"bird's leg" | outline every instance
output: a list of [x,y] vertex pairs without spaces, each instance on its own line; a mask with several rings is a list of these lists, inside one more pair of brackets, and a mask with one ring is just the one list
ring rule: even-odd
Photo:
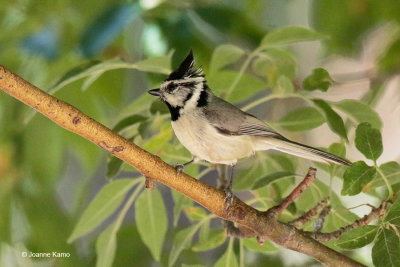
[[175,165],[175,168],[178,174],[180,174],[184,169],[184,167],[194,162],[194,156],[191,160],[183,164],[179,164]]
[[226,201],[226,209],[230,208],[228,207],[233,204],[234,196],[232,189],[233,181],[234,168],[235,166],[233,163],[231,166],[231,170],[230,174],[228,178],[228,184],[225,188],[224,190],[226,195],[225,199]]

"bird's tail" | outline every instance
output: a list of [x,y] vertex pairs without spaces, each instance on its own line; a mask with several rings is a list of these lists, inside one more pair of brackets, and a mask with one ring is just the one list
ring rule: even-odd
[[333,163],[339,165],[345,165],[349,166],[353,164],[348,160],[332,154],[306,145],[291,141],[285,138],[280,139],[276,138],[269,138],[265,140],[266,149],[272,149],[280,151],[300,157],[323,163]]

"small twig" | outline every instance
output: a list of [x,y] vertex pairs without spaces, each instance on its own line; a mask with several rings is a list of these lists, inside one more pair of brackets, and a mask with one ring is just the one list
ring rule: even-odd
[[266,211],[268,213],[273,214],[276,216],[280,215],[290,204],[294,202],[295,199],[299,197],[306,188],[311,185],[315,178],[316,173],[316,169],[311,167],[310,167],[307,174],[303,180],[280,204]]
[[326,216],[330,213],[331,209],[331,206],[326,206],[321,212],[319,216],[315,222],[314,225],[314,232],[320,232],[322,229],[324,225],[324,223]]
[[339,238],[342,234],[357,227],[364,225],[368,225],[372,221],[381,219],[384,214],[385,214],[388,203],[391,203],[391,200],[384,200],[378,208],[373,208],[370,213],[366,215],[362,218],[357,220],[353,223],[342,228],[336,231],[330,233],[310,232],[305,232],[311,235],[310,236],[318,241],[323,242],[329,241],[330,240]]
[[155,186],[155,184],[154,179],[147,177],[145,177],[145,185],[146,189],[154,190]]
[[265,239],[261,236],[257,236],[255,232],[248,228],[244,226],[239,224],[237,228],[233,222],[225,220],[224,221],[224,228],[226,231],[227,235],[232,237],[239,238],[247,238],[256,237],[259,244],[259,245],[263,246],[264,244]]
[[291,225],[297,228],[298,228],[303,225],[309,221],[315,216],[323,210],[323,209],[328,203],[329,197],[327,197],[322,200],[315,206],[303,214],[303,215],[296,219],[288,223]]

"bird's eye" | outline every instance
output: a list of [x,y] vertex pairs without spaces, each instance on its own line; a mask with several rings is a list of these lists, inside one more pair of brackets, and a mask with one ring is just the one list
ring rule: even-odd
[[174,83],[169,83],[171,84],[168,84],[166,89],[169,93],[170,92],[174,91],[177,87]]

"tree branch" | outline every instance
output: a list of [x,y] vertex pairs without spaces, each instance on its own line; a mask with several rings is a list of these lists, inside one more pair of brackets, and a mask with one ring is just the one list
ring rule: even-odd
[[267,211],[276,215],[280,215],[290,204],[294,202],[295,199],[299,197],[304,190],[308,188],[307,187],[311,185],[315,178],[316,173],[316,169],[311,167],[310,167],[308,172],[306,176],[303,180],[286,198],[278,205],[274,207]]
[[221,218],[240,224],[254,232],[260,237],[265,237],[282,246],[308,255],[329,266],[363,266],[355,261],[325,246],[308,235],[292,226],[279,222],[274,214],[267,212],[261,212],[247,205],[235,196],[233,203],[227,211],[225,207],[225,192],[203,183],[184,173],[177,174],[176,170],[158,157],[147,152],[86,115],[74,107],[42,91],[0,65],[0,89],[19,100],[35,109],[62,127],[81,136],[97,145],[133,166],[146,177],[151,178],[166,185],[180,192],[190,198]]
[[330,233],[310,232],[304,232],[308,234],[313,238],[321,242],[325,242],[330,240],[339,238],[342,234],[355,228],[359,226],[366,225],[375,220],[380,220],[385,213],[387,208],[387,206],[390,202],[391,204],[391,200],[384,200],[378,208],[373,207],[370,213],[366,215],[362,218],[349,225],[345,226],[338,230]]
[[311,218],[315,216],[319,213],[325,208],[328,203],[329,197],[327,197],[317,203],[318,204],[306,212],[298,218],[288,223],[291,225],[297,228],[298,228],[311,220]]

